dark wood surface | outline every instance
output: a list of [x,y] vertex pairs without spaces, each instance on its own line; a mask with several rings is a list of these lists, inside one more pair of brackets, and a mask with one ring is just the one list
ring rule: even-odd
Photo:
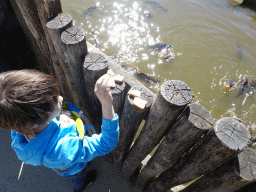
[[60,0],[50,1],[41,1],[19,0],[10,0],[12,6],[16,15],[20,25],[25,35],[29,45],[34,54],[36,58],[37,64],[37,68],[44,72],[55,76],[52,59],[52,55],[50,49],[53,46],[49,40],[45,24],[47,23],[47,19],[56,15],[62,12]]
[[213,128],[214,121],[210,113],[202,106],[196,103],[192,103],[194,104],[190,104],[178,119],[169,129],[163,140],[156,151],[147,164],[141,171],[136,181],[135,186],[140,189],[142,189],[147,185],[147,181],[150,180],[163,172],[179,161],[179,160],[201,137],[204,134],[209,130]]
[[70,83],[66,81],[66,76],[65,71],[62,67],[67,68],[66,65],[60,64],[64,62],[59,55],[63,55],[62,54],[61,46],[62,48],[61,39],[61,33],[65,30],[73,26],[72,19],[70,15],[65,13],[61,13],[56,16],[50,19],[46,24],[47,29],[49,38],[49,42],[51,42],[50,51],[52,56],[52,60],[55,74],[55,76],[59,84],[62,96],[63,96],[64,100],[73,101],[71,91],[69,87],[70,87]]
[[232,192],[240,189],[246,185],[250,183],[255,182],[256,176],[256,151],[250,148],[248,148],[243,151],[236,157],[227,163],[206,175],[202,177],[181,191],[184,192],[199,192],[197,191],[204,192]]
[[102,111],[101,104],[94,92],[95,84],[98,79],[103,75],[107,73],[108,69],[108,62],[105,57],[101,54],[97,53],[89,53],[85,58],[83,66],[84,77],[85,85],[85,89],[87,94],[86,99],[89,104],[89,114],[92,118],[91,122],[93,123],[97,132],[100,133],[101,129],[102,119]]
[[124,162],[122,170],[122,175],[125,180],[129,180],[137,167],[141,162],[153,149],[161,140],[165,134],[169,126],[173,124],[176,120],[176,119],[186,107],[192,99],[193,95],[191,90],[184,82],[180,81],[173,80],[171,81],[167,81],[163,83],[151,108],[146,122],[134,144],[131,148]]
[[46,24],[49,36],[54,47],[51,51],[53,63],[57,80],[58,80],[60,86],[61,92],[65,100],[67,100],[73,103],[77,106],[86,114],[88,114],[89,105],[86,99],[86,93],[84,87],[83,63],[84,58],[87,53],[87,47],[85,37],[85,33],[83,29],[79,27],[73,27],[72,20],[71,16],[65,13],[62,13],[50,19]]
[[179,162],[169,169],[164,172],[152,182],[149,185],[145,191],[150,192],[164,192],[169,189],[177,185],[183,184],[193,180],[208,172],[213,170],[222,165],[226,163],[240,153],[243,148],[241,148],[246,146],[249,140],[249,133],[245,126],[233,118],[227,117],[219,120],[215,123],[214,127],[214,131],[209,130],[205,136],[185,155],[181,159]]
[[[119,125],[120,127],[120,132],[119,141],[117,147],[110,154],[114,159],[112,160],[117,167],[120,168],[122,167],[122,164],[125,157],[128,152],[131,145],[134,139],[136,133],[143,119],[147,115],[152,104],[155,98],[155,95],[150,92],[144,86],[140,86],[136,85],[138,86],[133,86],[129,91],[126,97],[124,105],[124,109],[122,115],[122,119],[121,117]],[[140,98],[147,101],[147,103],[144,109],[141,109],[133,105],[134,97],[129,95],[132,90],[137,90],[141,92],[141,96]]]

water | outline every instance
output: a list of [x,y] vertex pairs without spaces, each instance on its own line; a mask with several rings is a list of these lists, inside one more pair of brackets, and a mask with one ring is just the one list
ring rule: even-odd
[[[167,80],[181,80],[188,84],[196,96],[192,102],[198,102],[208,110],[216,121],[223,116],[235,116],[242,119],[246,123],[250,120],[252,124],[252,128],[256,128],[256,92],[252,98],[245,94],[240,97],[235,97],[238,92],[238,86],[233,87],[229,91],[224,88],[223,83],[229,79],[237,81],[246,73],[250,82],[256,75],[256,13],[248,9],[233,5],[229,0],[210,0],[206,1],[202,0],[155,0],[159,5],[155,4],[147,4],[142,1],[116,0],[100,0],[96,1],[92,0],[62,0],[63,12],[69,13],[72,17],[75,25],[85,28],[87,41],[95,45],[93,37],[97,37],[102,51],[116,60],[118,64],[130,67],[137,66],[142,72],[154,75],[162,81],[160,83],[152,84],[144,84],[155,93],[163,82]],[[148,46],[156,43],[171,44],[174,48],[175,57],[171,62],[167,62],[160,53],[157,53]],[[85,10],[96,5],[105,6],[104,8],[92,10],[84,15]],[[153,17],[149,19],[145,19],[141,16],[146,11],[152,13]],[[159,8],[160,4],[163,8]]]

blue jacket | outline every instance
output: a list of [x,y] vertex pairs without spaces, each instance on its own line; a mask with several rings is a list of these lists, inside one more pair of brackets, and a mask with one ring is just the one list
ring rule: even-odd
[[115,113],[115,118],[111,120],[102,119],[102,132],[99,134],[95,134],[90,137],[84,136],[83,140],[79,140],[78,134],[75,123],[72,125],[67,127],[63,127],[58,118],[53,119],[49,124],[45,130],[38,134],[35,138],[28,142],[24,135],[11,130],[12,142],[12,147],[15,151],[19,159],[26,164],[30,164],[35,166],[42,165],[54,169],[61,176],[73,175],[81,171],[86,166],[88,162],[94,159],[95,157],[105,155],[114,149],[118,143],[119,133],[118,115]]

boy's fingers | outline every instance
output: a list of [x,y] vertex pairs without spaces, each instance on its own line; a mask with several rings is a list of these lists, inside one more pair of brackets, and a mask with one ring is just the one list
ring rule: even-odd
[[103,87],[107,87],[109,79],[110,79],[110,76],[108,75],[104,75],[104,78],[102,84]]

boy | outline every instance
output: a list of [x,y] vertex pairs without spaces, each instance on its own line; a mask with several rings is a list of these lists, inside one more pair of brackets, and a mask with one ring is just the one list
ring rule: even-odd
[[21,70],[17,71],[8,71],[0,74],[0,127],[6,129],[10,129],[12,138],[12,146],[20,160],[26,164],[30,164],[35,166],[42,165],[54,169],[60,176],[66,176],[70,178],[75,192],[83,191],[85,187],[96,179],[96,170],[88,171],[86,168],[87,163],[94,159],[95,157],[104,155],[108,153],[116,147],[118,141],[119,133],[118,116],[114,112],[112,103],[113,99],[110,90],[110,80],[109,75],[103,75],[96,83],[94,92],[102,104],[102,112],[103,116],[102,131],[99,135],[95,134],[90,137],[85,136],[79,140],[75,122],[68,125],[62,122],[57,118],[61,112],[63,98],[61,97],[57,81],[49,75],[43,73],[35,70]]

